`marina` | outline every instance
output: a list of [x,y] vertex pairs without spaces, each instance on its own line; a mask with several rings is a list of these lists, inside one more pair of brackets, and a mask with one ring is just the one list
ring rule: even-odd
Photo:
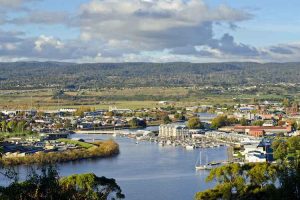
[[[126,196],[126,199],[134,200],[138,200],[142,199],[147,200],[158,199],[156,200],[189,199],[193,199],[195,192],[213,187],[215,183],[206,183],[205,179],[209,172],[208,170],[195,171],[195,161],[199,158],[199,149],[187,150],[179,146],[166,145],[162,146],[158,143],[147,141],[138,141],[138,146],[135,139],[120,136],[114,137],[111,135],[82,135],[76,134],[71,137],[91,138],[91,136],[97,140],[102,139],[107,139],[111,138],[117,141],[120,145],[121,154],[116,157],[103,160],[99,159],[82,162],[67,163],[59,165],[60,170],[63,176],[75,173],[93,172],[100,176],[113,177],[120,185]],[[216,148],[209,148],[206,150],[209,155],[209,162],[223,160],[227,160],[227,147],[223,146]],[[150,191],[152,195],[142,195]]]
[[[70,138],[81,138],[86,141],[114,139],[120,146],[120,155],[105,159],[93,159],[63,163],[57,165],[60,172],[60,176],[67,176],[72,174],[85,173],[94,173],[98,176],[104,176],[115,179],[122,189],[127,199],[134,200],[150,200],[154,199],[161,200],[186,199],[193,199],[195,192],[213,187],[216,183],[206,183],[205,180],[210,170],[195,170],[195,163],[199,157],[199,149],[187,150],[179,146],[165,145],[163,146],[158,143],[144,140],[138,141],[135,139],[118,135],[114,138],[112,135],[92,134],[73,134]],[[216,161],[227,160],[227,146],[221,146],[217,148],[208,148],[206,150],[209,155],[209,162]],[[25,175],[28,168],[23,166],[18,168],[21,174]],[[151,195],[143,195],[150,192],[151,190]],[[0,181],[3,184],[5,180]]]

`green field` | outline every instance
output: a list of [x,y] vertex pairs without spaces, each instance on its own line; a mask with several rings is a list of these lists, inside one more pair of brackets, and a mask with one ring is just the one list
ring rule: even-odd
[[261,101],[268,100],[280,100],[286,97],[292,96],[295,100],[299,100],[300,96],[298,92],[291,93],[279,87],[268,87],[254,92],[242,91],[223,91],[218,88],[213,90],[199,87],[195,88],[191,87],[149,87],[137,88],[124,88],[118,89],[114,88],[100,89],[95,89],[91,90],[83,89],[79,91],[69,92],[65,92],[59,98],[55,97],[53,89],[19,90],[0,90],[0,109],[28,109],[32,108],[40,110],[52,110],[62,108],[75,108],[83,106],[87,106],[97,109],[107,109],[111,106],[115,106],[118,108],[127,108],[131,109],[159,107],[164,106],[158,103],[160,101],[173,101],[175,106],[180,107],[200,105],[205,105],[226,104],[231,105],[239,103],[252,103],[254,99]]
[[79,146],[83,148],[87,148],[86,149],[96,146],[90,143],[83,142],[69,139],[65,139],[61,138],[63,139],[59,139],[56,141],[63,142],[66,144],[71,144]]

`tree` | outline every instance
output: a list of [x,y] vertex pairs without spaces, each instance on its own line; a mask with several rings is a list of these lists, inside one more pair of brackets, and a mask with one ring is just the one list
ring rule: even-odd
[[79,108],[75,111],[77,112],[74,112],[74,115],[77,116],[84,117],[84,112],[90,112],[93,110],[89,107],[85,107],[83,106]]
[[244,118],[243,117],[240,121],[240,124],[243,126],[247,126],[248,124],[248,120],[247,120]]
[[284,98],[282,102],[282,103],[285,107],[289,107],[291,104],[290,100],[288,98]]
[[132,118],[134,119],[131,119],[128,123],[131,128],[139,128],[139,127],[143,128],[147,127],[147,125],[145,121],[146,120],[140,120],[136,118]]
[[217,181],[217,185],[215,189],[221,194],[223,199],[230,199],[233,195],[234,191],[238,192],[236,193],[241,193],[245,184],[245,178],[243,175],[243,168],[238,164],[229,164],[231,165],[227,165],[216,168],[212,170],[206,180],[208,182],[213,181],[213,180]]
[[108,112],[106,112],[106,116],[112,117],[113,115],[114,117],[114,112],[110,111]]
[[275,159],[285,160],[284,159],[286,158],[287,154],[287,142],[279,137],[280,138],[276,138],[272,143],[273,155]]
[[1,125],[1,130],[2,132],[6,132],[7,130],[7,124],[5,120],[3,120],[2,122],[1,120],[0,127]]
[[62,127],[67,128],[72,128],[72,124],[70,119],[66,119],[64,122],[64,126]]
[[94,174],[90,173],[88,174],[78,174],[63,178],[60,181],[60,185],[62,186],[64,193],[65,196],[73,196],[73,199],[82,199],[101,200],[108,199],[110,195],[115,194],[116,199],[121,199],[125,198],[125,196],[122,192],[121,188],[117,185],[114,179],[109,179],[105,177],[98,177]]
[[252,124],[254,126],[262,126],[264,123],[264,121],[260,120],[255,120],[257,121],[253,121]]
[[198,117],[194,117],[192,118],[191,118],[188,120],[187,127],[191,129],[198,129],[203,128],[203,125]]
[[164,124],[168,124],[172,122],[172,121],[169,117],[168,115],[167,115],[163,117],[163,122]]
[[14,132],[17,125],[17,121],[13,120],[12,120],[8,122],[7,125],[7,130],[10,132]]
[[[275,183],[278,179],[278,175],[280,174],[280,170],[278,166],[266,163],[245,164],[242,166],[238,164],[234,163],[235,164],[230,164],[213,169],[208,176],[206,180],[210,182],[211,181],[215,181],[217,182],[216,186],[212,189],[207,190],[202,192],[198,192],[195,196],[195,200],[218,199],[246,200],[250,199],[251,200],[262,199],[260,200],[275,199],[282,199],[284,196],[281,195],[279,189],[275,187]],[[292,195],[294,198],[295,200],[295,195]],[[279,185],[280,188],[280,182]]]
[[179,113],[176,113],[174,116],[175,119],[180,120],[185,120],[185,116]]
[[211,127],[214,128],[220,128],[220,127],[232,125],[238,123],[238,120],[235,118],[229,118],[225,115],[221,115],[219,116],[218,116],[212,120]]
[[42,200],[54,199],[67,200],[87,199],[92,200],[120,199],[126,198],[122,192],[121,188],[117,184],[114,179],[110,179],[103,177],[98,177],[94,174],[77,174],[62,178],[60,178],[58,172],[54,166],[50,166],[48,167],[42,167],[40,173],[37,173],[36,170],[32,170],[28,176],[27,180],[23,182],[19,182],[15,181],[7,187],[0,187],[0,198],[3,199],[17,200],[21,199],[26,200],[33,200],[37,199]]
[[300,150],[300,137],[296,136],[292,137],[290,137],[287,141],[289,148],[289,150],[294,150],[292,151]]

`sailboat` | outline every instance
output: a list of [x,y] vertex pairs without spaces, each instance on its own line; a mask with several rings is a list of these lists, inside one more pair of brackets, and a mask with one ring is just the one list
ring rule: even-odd
[[[199,165],[198,163],[198,159],[195,165],[195,169],[198,170],[211,170],[213,167],[212,166],[208,164],[204,165],[202,165],[202,152],[200,149],[199,161]],[[206,153],[206,163],[208,163],[208,158]]]
[[117,134],[114,126],[114,132],[112,136],[115,137],[117,137]]

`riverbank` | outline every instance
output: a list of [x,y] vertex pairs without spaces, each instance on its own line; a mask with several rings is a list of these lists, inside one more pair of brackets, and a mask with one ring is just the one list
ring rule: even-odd
[[102,158],[115,156],[119,154],[119,145],[115,141],[111,140],[106,141],[99,141],[91,143],[88,143],[92,145],[92,146],[88,148],[83,148],[58,152],[48,152],[50,153],[39,152],[31,155],[27,155],[22,157],[2,157],[0,160],[0,164],[7,166],[27,165],[36,164],[49,164],[66,162],[94,158]]

